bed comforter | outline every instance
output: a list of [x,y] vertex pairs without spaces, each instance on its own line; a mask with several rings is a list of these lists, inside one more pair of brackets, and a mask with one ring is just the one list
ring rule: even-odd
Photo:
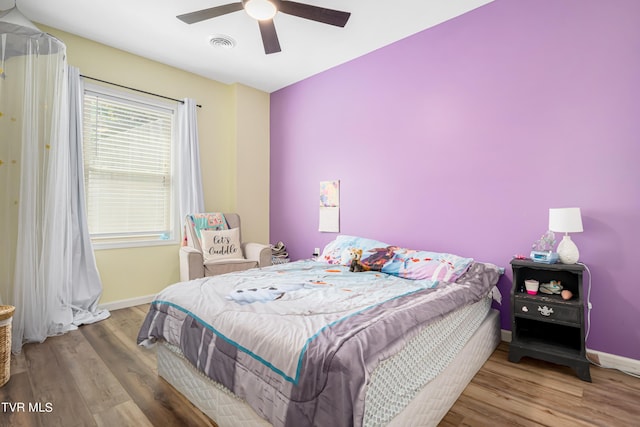
[[139,344],[162,339],[178,347],[196,368],[246,401],[256,412],[276,426],[309,426],[316,425],[349,426],[362,424],[366,386],[371,373],[380,362],[394,355],[424,327],[457,309],[478,301],[489,293],[498,280],[501,270],[494,265],[474,262],[458,280],[450,283],[426,280],[409,280],[377,272],[351,273],[347,267],[312,261],[299,261],[288,264],[205,278],[173,285],[158,294],[152,303],[138,336]]

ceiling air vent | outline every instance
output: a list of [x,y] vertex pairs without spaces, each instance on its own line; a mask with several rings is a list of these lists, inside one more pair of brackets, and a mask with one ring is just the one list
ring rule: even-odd
[[230,49],[236,47],[236,41],[228,35],[214,35],[209,38],[209,42],[213,47],[218,48]]

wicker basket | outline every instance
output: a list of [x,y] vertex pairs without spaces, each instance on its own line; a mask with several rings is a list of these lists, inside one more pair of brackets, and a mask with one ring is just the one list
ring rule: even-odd
[[7,305],[0,305],[0,388],[9,381],[10,375],[11,347],[11,323],[13,314],[15,310],[15,307]]

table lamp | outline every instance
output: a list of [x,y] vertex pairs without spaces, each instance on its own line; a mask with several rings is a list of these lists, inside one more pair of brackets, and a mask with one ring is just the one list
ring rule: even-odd
[[579,252],[577,247],[568,234],[568,233],[583,232],[583,227],[581,217],[580,208],[551,208],[549,211],[549,230],[556,232],[563,232],[565,234],[557,249],[559,261],[565,264],[575,264],[579,258]]

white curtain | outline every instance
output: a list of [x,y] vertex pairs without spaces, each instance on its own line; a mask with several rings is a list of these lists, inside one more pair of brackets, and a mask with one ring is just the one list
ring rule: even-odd
[[[12,351],[19,352],[24,342],[42,342],[48,336],[57,335],[76,328],[78,323],[86,323],[108,317],[108,312],[96,312],[96,305],[102,291],[91,249],[87,239],[83,202],[80,140],[70,137],[70,130],[77,134],[76,111],[71,117],[71,100],[66,61],[66,48],[62,42],[30,26],[19,25],[3,19],[6,15],[0,18],[0,136],[0,232],[4,237],[2,247],[4,253],[0,289],[3,302],[15,306],[12,333]],[[27,21],[20,13],[18,21]]]
[[71,238],[71,296],[74,325],[88,324],[105,319],[111,314],[106,310],[98,310],[98,303],[102,293],[102,284],[98,271],[90,238],[86,210],[84,182],[84,167],[82,142],[83,128],[82,110],[83,100],[83,87],[79,70],[74,67],[68,66],[69,81],[69,135],[70,157],[70,180],[71,192],[70,196]]
[[192,99],[186,98],[183,103],[178,106],[178,130],[179,134],[178,145],[178,177],[179,199],[179,211],[181,230],[184,230],[184,224],[185,216],[190,213],[204,212],[204,204],[200,163],[196,102]]

